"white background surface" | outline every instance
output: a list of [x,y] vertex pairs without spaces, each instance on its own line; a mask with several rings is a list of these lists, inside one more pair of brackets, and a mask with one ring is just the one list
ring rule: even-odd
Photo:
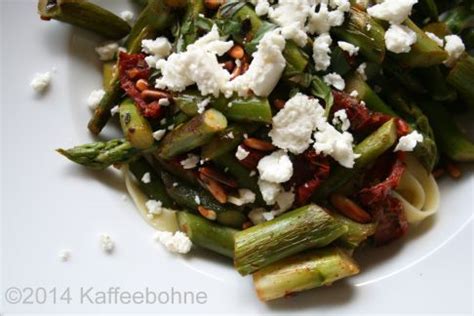
[[[120,178],[112,171],[92,172],[72,164],[54,152],[54,148],[92,141],[85,127],[90,114],[85,101],[90,91],[100,87],[100,65],[93,49],[100,41],[87,33],[56,22],[41,22],[36,14],[35,1],[1,1],[1,6],[1,84],[1,197],[1,312],[119,312],[123,313],[154,312],[179,313],[301,313],[316,314],[453,313],[473,314],[473,207],[474,179],[472,169],[458,183],[445,178],[442,182],[442,207],[435,219],[411,230],[410,236],[388,247],[360,252],[357,256],[363,270],[360,275],[334,285],[268,304],[259,303],[250,279],[240,277],[226,260],[197,251],[186,257],[170,255],[152,240],[153,231],[137,214],[130,201],[123,201],[124,187]],[[156,291],[205,291],[209,300],[203,305],[161,305],[79,304],[79,292],[82,287],[105,291],[118,286],[123,291],[143,290],[147,287]],[[5,290],[11,287],[32,287],[57,288],[58,292],[70,287],[72,304],[7,304],[4,299]],[[44,96],[36,96],[28,85],[35,72],[50,71],[53,67],[57,69],[50,88]],[[116,242],[116,250],[110,257],[101,251],[98,237],[99,233],[109,233]],[[118,12],[128,6],[126,1],[101,1]],[[72,250],[71,260],[65,264],[58,259],[58,252],[64,248]]]

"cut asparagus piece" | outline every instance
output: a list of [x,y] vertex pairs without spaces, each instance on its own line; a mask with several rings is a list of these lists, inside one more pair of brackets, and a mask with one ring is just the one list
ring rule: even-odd
[[323,209],[317,205],[311,204],[284,214],[270,221],[249,228],[240,232],[235,235],[235,243],[234,264],[236,268],[241,275],[247,275],[267,266],[279,260],[311,248],[324,247],[342,235],[347,232],[347,227],[338,221]]
[[195,245],[205,248],[217,253],[231,258],[233,257],[234,243],[234,236],[237,230],[230,228],[218,225],[202,217],[185,212],[178,212],[177,217],[180,230],[186,233],[187,235]]
[[451,114],[440,104],[432,102],[420,101],[419,104],[425,114],[427,115],[432,127],[433,128],[437,143],[440,148],[441,152],[454,161],[465,162],[470,162],[474,161],[474,145],[458,127],[452,118]]
[[315,250],[278,261],[271,265],[260,270],[253,274],[253,280],[259,300],[267,301],[287,296],[293,293],[300,292],[325,285],[329,285],[336,281],[359,273],[359,268],[356,262],[351,258],[342,250],[334,247]]
[[[129,163],[129,168],[132,173],[135,177],[140,188],[148,197],[153,200],[160,201],[163,207],[172,208],[174,204],[170,197],[166,194],[166,189],[160,177],[149,163],[145,158],[142,157]],[[143,177],[147,174],[149,174],[149,181],[143,181]]]
[[166,159],[170,159],[180,154],[188,152],[209,142],[215,134],[224,130],[227,126],[227,120],[223,114],[218,111],[213,109],[209,109],[202,114],[194,117],[189,121],[176,128],[165,136],[165,137],[161,142],[158,150],[156,154],[161,158]]
[[455,34],[459,34],[466,29],[470,28],[474,28],[474,7],[466,5],[457,5],[456,7],[442,15],[442,19],[450,31]]
[[53,19],[80,27],[88,30],[112,40],[118,40],[126,36],[130,31],[130,27],[128,23],[111,12],[86,0],[39,0],[38,5],[38,10],[42,19]]
[[385,32],[382,26],[367,14],[367,12],[356,6],[352,6],[348,17],[342,26],[331,29],[335,36],[360,48],[360,54],[362,55],[370,61],[380,64],[384,59],[386,50],[385,49],[385,42],[384,38]]
[[353,169],[348,169],[341,166],[336,166],[326,181],[318,188],[313,197],[314,201],[324,200],[329,194],[336,191],[349,181],[355,177],[360,170],[366,167],[394,145],[397,140],[397,132],[394,120],[390,120],[356,146],[354,152],[361,155],[356,161]]
[[230,125],[223,131],[214,137],[212,141],[202,147],[202,157],[206,160],[212,160],[224,154],[229,152],[237,147],[244,139],[244,133],[251,133],[255,129],[251,126],[233,124],[235,125]]
[[68,149],[57,149],[58,152],[74,162],[93,169],[104,169],[113,164],[120,163],[125,163],[137,157],[137,155],[141,153],[141,151],[134,147],[127,141],[123,139],[115,139],[105,142],[97,142],[78,146]]
[[238,209],[231,206],[221,204],[208,192],[201,188],[192,186],[185,183],[174,177],[170,174],[162,172],[161,176],[166,188],[168,195],[180,206],[188,208],[197,212],[199,207],[203,207],[210,212],[206,214],[208,219],[214,220],[223,225],[236,228],[241,228],[243,223],[246,221],[246,216]]
[[447,78],[448,83],[452,86],[458,91],[465,101],[468,104],[474,109],[474,91],[473,87],[474,83],[474,57],[466,54],[459,59],[455,65],[451,70]]
[[114,62],[105,62],[103,65],[103,72],[102,70],[103,76],[103,88],[105,91],[109,91],[112,87],[113,82],[114,78],[115,68],[114,70],[116,63]]
[[427,68],[421,68],[417,70],[417,74],[421,79],[427,89],[429,94],[433,100],[441,102],[454,102],[457,98],[457,93],[452,87],[447,84],[446,76],[441,72],[441,66],[434,66]]
[[126,139],[130,142],[132,146],[138,149],[146,149],[151,147],[154,143],[153,133],[150,125],[148,121],[143,117],[138,108],[135,104],[131,99],[125,99],[121,104],[119,108],[120,118],[121,127]]
[[344,216],[337,214],[332,215],[348,228],[348,231],[340,237],[336,242],[339,245],[344,248],[350,249],[354,249],[360,246],[364,241],[375,233],[377,227],[377,223],[362,224],[351,220]]

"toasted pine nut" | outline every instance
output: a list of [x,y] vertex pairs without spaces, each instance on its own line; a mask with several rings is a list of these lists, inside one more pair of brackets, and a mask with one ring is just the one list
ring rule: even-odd
[[240,67],[235,67],[232,72],[231,75],[230,80],[232,80],[241,75],[242,73],[242,68]]
[[239,45],[235,45],[228,51],[229,56],[235,59],[241,59],[244,57],[245,53],[243,47]]
[[146,80],[142,79],[141,79],[136,82],[136,87],[139,91],[143,91],[148,89],[149,88],[149,84]]
[[353,220],[360,223],[369,223],[372,221],[372,217],[364,210],[358,205],[354,202],[346,197],[340,194],[333,194],[330,198],[331,204],[339,211],[344,215]]
[[445,171],[445,169],[441,168],[439,168],[435,170],[432,172],[432,176],[433,175],[435,179],[437,179],[444,175]]
[[210,192],[217,201],[223,204],[227,202],[227,195],[223,187],[216,181],[200,173],[199,176],[200,179],[209,192]]
[[198,210],[201,215],[207,219],[212,220],[212,221],[216,220],[217,216],[216,212],[203,207],[204,206],[198,206]]
[[255,138],[247,138],[243,140],[244,145],[245,145],[253,149],[259,150],[262,151],[271,151],[275,149],[275,147],[269,142]]
[[222,64],[224,69],[225,69],[230,72],[231,72],[235,69],[235,65],[233,61],[231,60],[229,60],[227,61]]
[[451,178],[456,179],[460,178],[462,175],[462,173],[457,164],[450,162],[449,161],[446,165],[446,167],[447,171]]
[[223,0],[205,0],[204,3],[206,7],[206,8],[214,10],[219,8],[225,1]]
[[144,98],[150,98],[148,99],[158,100],[162,98],[170,98],[170,96],[169,94],[162,91],[154,90],[145,90],[141,92],[141,96]]
[[275,99],[273,103],[273,105],[275,108],[280,110],[284,108],[286,102],[284,100],[280,99]]
[[199,172],[205,176],[221,183],[229,187],[234,188],[238,188],[238,186],[237,182],[233,179],[211,167],[207,166],[208,167],[203,167],[199,168]]
[[253,226],[253,223],[250,221],[246,221],[248,222],[244,222],[242,225],[242,229],[246,229]]

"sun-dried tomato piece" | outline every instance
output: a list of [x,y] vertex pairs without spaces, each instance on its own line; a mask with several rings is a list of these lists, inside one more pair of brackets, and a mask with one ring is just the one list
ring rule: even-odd
[[242,165],[250,170],[254,170],[257,166],[259,162],[262,158],[268,154],[268,153],[253,149],[243,144],[240,145],[245,151],[249,152],[249,153],[246,158],[238,161],[242,164]]
[[383,203],[375,207],[372,212],[375,220],[378,223],[376,231],[373,238],[376,246],[383,246],[405,235],[408,230],[408,224],[404,210],[400,200],[391,196],[387,196]]

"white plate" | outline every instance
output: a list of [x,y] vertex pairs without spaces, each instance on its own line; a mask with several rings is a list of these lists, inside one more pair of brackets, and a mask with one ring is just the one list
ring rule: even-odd
[[[472,255],[473,251],[472,224],[474,179],[472,169],[459,181],[444,179],[442,183],[442,207],[436,218],[412,229],[409,236],[390,246],[357,253],[363,271],[360,275],[327,288],[318,289],[287,299],[268,304],[258,302],[250,278],[241,278],[225,259],[197,251],[185,257],[171,255],[152,241],[153,231],[138,215],[130,201],[123,201],[124,184],[113,171],[93,172],[74,165],[54,152],[54,148],[92,141],[85,127],[90,114],[85,102],[90,91],[100,87],[100,64],[93,49],[99,41],[86,32],[55,22],[41,22],[36,14],[35,1],[1,1],[1,147],[2,281],[2,312],[119,312],[284,313],[430,313],[472,313]],[[120,287],[120,291],[144,291],[146,287],[156,291],[203,291],[207,296],[206,304],[92,304],[86,300],[80,303],[80,287],[94,287],[93,291],[105,291],[110,287]],[[24,292],[25,287],[56,289],[58,295],[69,287],[72,301],[68,304],[58,298],[55,305],[50,291],[45,304],[9,304],[4,300],[7,289],[15,286]],[[57,68],[49,91],[43,96],[36,96],[28,85],[34,73],[47,71]],[[116,252],[107,256],[100,250],[98,238],[99,233],[109,233],[116,242]],[[126,1],[101,1],[118,12],[128,6]],[[58,252],[65,248],[72,250],[71,260],[65,263],[59,260]]]

